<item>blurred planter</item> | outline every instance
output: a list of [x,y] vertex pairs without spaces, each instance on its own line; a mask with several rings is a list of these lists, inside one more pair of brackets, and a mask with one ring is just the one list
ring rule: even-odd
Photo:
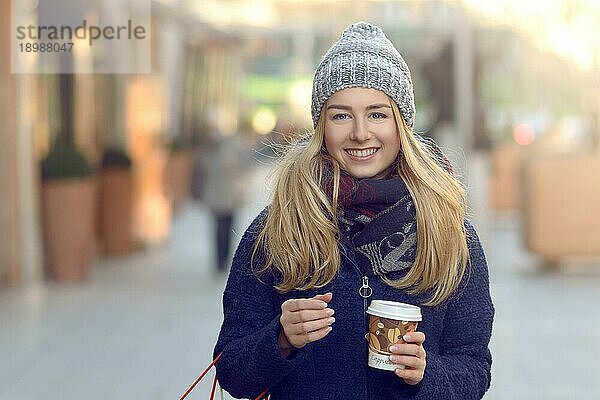
[[194,154],[193,148],[181,142],[181,140],[175,140],[171,146],[171,151],[166,170],[165,185],[174,211],[178,210],[191,196],[191,190]]
[[91,174],[91,170],[83,155],[71,144],[62,142],[56,142],[42,164],[42,208],[46,271],[49,279],[59,282],[77,282],[85,280],[89,273],[89,267],[93,257],[94,246],[95,198],[95,181]]
[[521,166],[525,156],[525,149],[521,146],[509,143],[500,145],[493,149],[491,155],[491,160],[492,172],[490,180],[490,204],[492,208],[497,211],[511,211],[518,210],[521,205]]
[[133,177],[131,160],[123,150],[112,149],[105,152],[103,156],[100,177],[99,210],[99,236],[102,252],[108,256],[122,255],[132,250],[134,245],[132,226],[133,204]]
[[525,181],[525,198],[524,217],[525,239],[527,247],[546,261],[549,266],[555,265],[568,256],[591,257],[600,257],[600,210],[595,205],[600,204],[600,156],[588,155],[572,155],[568,156],[542,157],[534,159],[526,166]]

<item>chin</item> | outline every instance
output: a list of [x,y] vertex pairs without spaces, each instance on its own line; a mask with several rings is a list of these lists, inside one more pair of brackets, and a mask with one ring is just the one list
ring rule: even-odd
[[371,178],[377,175],[377,172],[373,173],[372,171],[366,171],[362,170],[364,171],[348,171],[349,174],[355,178],[360,179],[366,179]]

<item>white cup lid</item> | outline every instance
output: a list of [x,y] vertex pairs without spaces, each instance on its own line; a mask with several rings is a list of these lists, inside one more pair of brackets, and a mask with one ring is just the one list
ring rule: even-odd
[[413,321],[421,321],[422,317],[420,307],[404,303],[384,300],[372,300],[367,310],[367,313],[373,315],[396,320]]

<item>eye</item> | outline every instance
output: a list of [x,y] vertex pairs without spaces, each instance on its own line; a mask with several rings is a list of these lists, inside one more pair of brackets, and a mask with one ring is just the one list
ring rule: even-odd
[[332,117],[333,120],[345,120],[350,118],[350,115],[346,113],[336,113],[338,114],[334,114]]
[[373,112],[371,115],[372,118],[378,120],[387,118],[387,115],[385,113],[377,112]]

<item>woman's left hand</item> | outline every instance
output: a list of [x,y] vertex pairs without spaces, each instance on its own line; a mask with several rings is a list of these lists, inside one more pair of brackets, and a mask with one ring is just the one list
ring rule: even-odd
[[399,368],[395,369],[395,374],[404,380],[408,385],[415,385],[421,382],[423,378],[426,365],[426,353],[423,346],[425,339],[425,334],[421,332],[411,332],[404,335],[403,338],[406,343],[398,343],[390,346],[390,360],[394,363],[399,364]]

